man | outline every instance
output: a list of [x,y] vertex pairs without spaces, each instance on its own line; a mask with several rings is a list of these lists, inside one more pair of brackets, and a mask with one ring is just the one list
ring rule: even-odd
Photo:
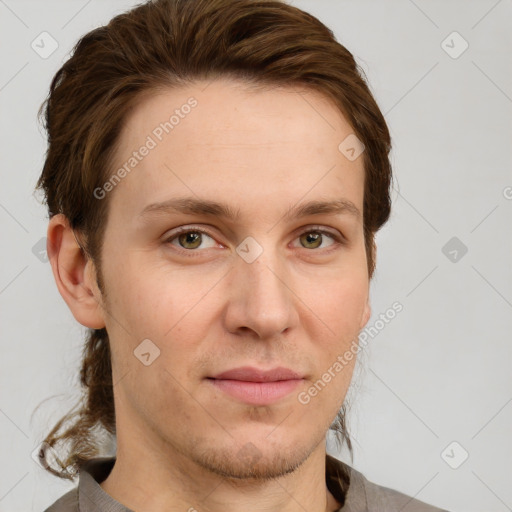
[[[434,511],[438,509],[367,481],[362,475],[326,453],[326,432],[337,425],[339,438],[350,446],[343,406],[356,358],[343,358],[370,317],[369,282],[375,266],[374,234],[389,218],[390,140],[384,120],[350,54],[317,19],[281,2],[244,0],[159,0],[144,4],[84,36],[53,81],[45,109],[50,146],[39,185],[44,189],[49,207],[48,252],[57,286],[77,321],[90,329],[80,375],[86,400],[74,424],[63,433],[58,431],[71,417],[62,419],[46,438],[43,456],[49,470],[65,479],[79,474],[79,484],[46,511],[257,511]],[[115,437],[116,457],[104,457],[97,429]],[[58,444],[72,442],[67,458],[60,460]],[[52,453],[60,466],[59,472],[45,458]]]

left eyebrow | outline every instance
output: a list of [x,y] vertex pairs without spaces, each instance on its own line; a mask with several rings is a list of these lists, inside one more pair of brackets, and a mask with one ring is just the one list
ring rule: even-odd
[[352,201],[345,199],[337,199],[339,200],[325,201],[311,201],[290,207],[284,217],[288,221],[294,218],[300,218],[315,215],[334,215],[345,214],[347,213],[360,219],[362,216],[360,211]]

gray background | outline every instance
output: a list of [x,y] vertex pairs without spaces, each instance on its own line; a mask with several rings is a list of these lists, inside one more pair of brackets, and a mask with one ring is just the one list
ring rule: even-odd
[[[512,130],[511,1],[342,0],[296,1],[289,2],[310,12],[327,24],[361,64],[389,125],[394,143],[392,158],[397,183],[392,218],[378,236],[378,267],[372,286],[373,313],[369,326],[397,300],[404,308],[371,342],[361,355],[351,395],[350,423],[355,446],[354,466],[374,481],[455,512],[503,512],[512,510],[512,390],[510,369],[512,361],[512,245],[511,228],[512,206],[511,141]],[[46,212],[31,193],[43,164],[46,142],[35,115],[47,92],[52,77],[65,60],[78,37],[136,3],[132,1],[46,1],[0,0],[0,135],[1,153],[0,222],[2,233],[2,262],[0,269],[1,342],[0,417],[2,467],[0,471],[0,511],[41,511],[74,485],[47,474],[30,457],[54,422],[75,403],[83,329],[75,322],[55,287],[49,264],[37,250],[46,232]],[[45,30],[59,43],[56,51],[44,60],[30,45]],[[452,236],[458,239],[443,250]],[[470,45],[461,55],[465,40]]]

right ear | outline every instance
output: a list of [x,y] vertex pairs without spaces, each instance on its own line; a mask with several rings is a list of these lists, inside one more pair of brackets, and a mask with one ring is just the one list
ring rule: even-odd
[[77,321],[87,327],[94,329],[100,329],[105,327],[104,314],[102,303],[102,296],[96,281],[96,270],[93,261],[85,255],[83,250],[78,244],[68,220],[63,214],[56,214],[50,219],[47,234],[47,252],[57,286],[60,293]]

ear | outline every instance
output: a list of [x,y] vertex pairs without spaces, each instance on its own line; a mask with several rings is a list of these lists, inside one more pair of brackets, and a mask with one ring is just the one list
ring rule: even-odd
[[77,321],[86,327],[97,329],[105,327],[104,315],[102,304],[102,297],[96,282],[96,272],[93,262],[86,256],[77,242],[68,220],[63,214],[56,214],[50,220],[47,233],[47,252],[57,286],[60,293]]
[[364,328],[367,323],[368,322],[371,315],[371,307],[369,301],[369,296],[365,305],[365,306],[363,314],[361,319],[361,323],[359,328],[360,330]]
[[[361,320],[360,329],[363,329],[369,320],[371,316],[371,307],[370,305],[369,290],[365,306]],[[372,258],[373,264],[372,275],[376,265],[377,249],[375,238],[373,238],[372,243]],[[371,280],[371,275],[370,278]]]

